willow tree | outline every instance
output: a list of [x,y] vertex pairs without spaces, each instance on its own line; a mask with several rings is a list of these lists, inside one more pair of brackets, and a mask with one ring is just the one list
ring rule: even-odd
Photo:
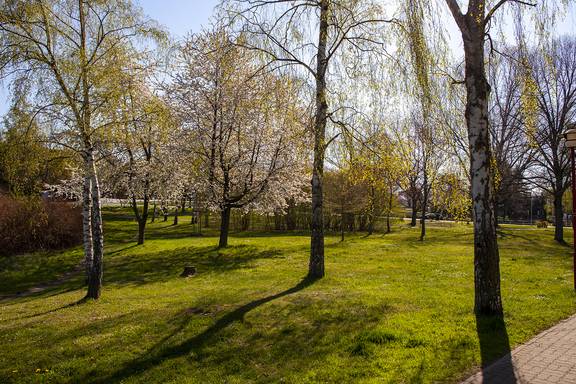
[[402,167],[404,164],[400,157],[401,152],[397,150],[399,143],[395,142],[385,131],[386,126],[377,126],[373,131],[366,135],[353,162],[354,176],[366,185],[368,198],[366,210],[368,218],[368,235],[373,234],[377,217],[383,214],[385,216],[386,228],[385,233],[390,233],[392,229],[391,224],[391,217],[396,199],[396,193],[399,186],[403,171]]
[[[493,204],[494,186],[494,162],[490,140],[489,103],[490,87],[486,72],[486,42],[490,41],[491,52],[497,52],[490,36],[490,28],[497,24],[497,16],[507,5],[516,6],[517,15],[521,15],[522,9],[539,6],[534,16],[536,31],[543,36],[548,35],[555,20],[555,12],[560,6],[569,3],[564,0],[550,1],[490,0],[469,0],[467,11],[463,13],[458,0],[445,0],[448,7],[461,33],[463,42],[465,69],[463,84],[466,88],[466,101],[465,114],[469,144],[471,195],[473,207],[475,267],[475,312],[483,314],[503,314],[500,290],[499,254],[497,242],[495,212]],[[523,24],[522,17],[517,17],[518,24]],[[523,40],[522,35],[517,40]]]
[[320,278],[324,276],[323,176],[326,150],[332,139],[327,138],[327,125],[332,115],[328,94],[330,84],[329,71],[338,61],[339,54],[343,51],[360,55],[364,54],[379,43],[377,25],[394,21],[381,18],[383,12],[377,2],[372,0],[367,1],[345,0],[341,1],[327,0],[310,1],[306,0],[231,0],[226,2],[228,11],[247,39],[245,47],[261,52],[268,62],[263,68],[281,70],[291,68],[308,80],[313,91],[312,103],[314,107],[312,131],[313,137],[313,161],[311,187],[312,195],[311,244],[308,275],[313,278]]
[[84,184],[82,197],[84,250],[88,285],[87,298],[96,299],[100,297],[102,283],[104,243],[101,214],[100,188],[96,165],[98,147],[105,136],[104,132],[114,126],[113,117],[110,113],[115,107],[120,89],[116,80],[123,77],[123,63],[138,56],[146,44],[135,41],[140,37],[161,36],[155,28],[129,0],[41,0],[35,1],[13,0],[1,0],[0,5],[0,64],[3,76],[11,81],[15,92],[37,95],[32,102],[37,106],[33,116],[47,119],[55,129],[53,138],[56,142],[77,152],[83,161]]
[[490,25],[493,21],[497,11],[508,3],[520,5],[530,4],[528,2],[513,0],[500,0],[491,7],[488,0],[469,0],[467,12],[463,13],[457,0],[445,0],[448,7],[461,33],[464,49],[465,73],[464,83],[467,95],[465,113],[468,132],[470,161],[471,194],[473,207],[475,284],[475,309],[476,313],[501,315],[503,313],[500,289],[500,271],[496,229],[495,213],[493,203],[494,178],[490,140],[489,117],[489,101],[490,87],[485,70],[485,45]]

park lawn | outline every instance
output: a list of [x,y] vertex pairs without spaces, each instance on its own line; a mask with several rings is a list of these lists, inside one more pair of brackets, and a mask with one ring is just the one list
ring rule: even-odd
[[[231,237],[229,248],[218,251],[216,232],[194,237],[186,216],[176,228],[160,221],[151,225],[145,246],[135,246],[136,224],[119,210],[107,210],[105,216],[107,241],[103,295],[99,301],[73,305],[84,296],[82,273],[36,294],[0,300],[0,383],[322,383],[397,383],[456,382],[481,364],[490,361],[576,311],[572,280],[570,247],[554,244],[552,229],[504,226],[500,238],[505,327],[495,319],[478,319],[473,315],[473,265],[470,225],[431,224],[424,244],[418,241],[418,230],[398,225],[390,235],[350,235],[342,244],[337,236],[326,237],[326,278],[312,282],[306,280],[309,237],[299,234],[237,234]],[[73,268],[81,259],[81,249],[16,257],[0,268],[0,296],[37,285]],[[200,273],[186,280],[178,276],[185,265],[195,265]]]

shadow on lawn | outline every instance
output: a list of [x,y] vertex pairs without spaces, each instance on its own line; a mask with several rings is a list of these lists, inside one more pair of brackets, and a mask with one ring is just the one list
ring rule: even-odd
[[[27,295],[17,295],[6,296],[0,300],[0,304],[3,308],[7,308],[13,306],[24,304],[38,299],[44,299],[76,291],[83,288],[78,282],[72,281],[59,286],[54,287],[48,290]],[[2,321],[7,321],[19,319],[18,317],[13,319],[5,319]]]
[[540,238],[532,236],[528,236],[517,232],[507,231],[508,232],[499,231],[498,234],[499,238],[504,240],[509,239],[509,242],[504,241],[499,243],[499,247],[502,249],[518,251],[522,252],[529,248],[533,247],[540,250],[540,252],[531,254],[524,254],[521,258],[526,259],[540,260],[543,254],[549,257],[554,257],[563,253],[566,245],[551,241],[545,240],[544,241]]
[[[120,255],[124,252],[137,247],[135,244],[118,248],[105,254],[104,286],[141,285],[170,280],[178,277],[185,266],[193,265],[197,268],[199,276],[206,273],[221,273],[244,268],[251,268],[254,261],[259,259],[282,258],[281,251],[272,249],[260,250],[254,246],[240,245],[234,246],[221,250],[211,246],[182,248],[144,254],[138,254]],[[65,273],[65,278],[61,277],[47,283],[30,283],[30,287],[21,291],[0,296],[0,305],[5,306],[20,304],[32,300],[54,296],[78,290],[85,289],[85,280],[83,268],[76,268]],[[37,314],[32,317],[43,315]]]
[[118,285],[132,284],[139,285],[169,280],[178,277],[185,266],[192,265],[196,267],[199,275],[206,273],[221,273],[239,269],[252,267],[252,262],[258,259],[275,258],[281,257],[281,252],[277,250],[259,250],[255,246],[239,245],[220,250],[211,246],[182,248],[145,254],[134,254],[112,259],[107,264],[107,269],[104,274],[105,284]]
[[486,316],[476,315],[476,327],[480,345],[482,365],[483,384],[513,384],[517,383],[515,375],[508,335],[503,316]]
[[235,322],[243,322],[246,314],[258,307],[274,300],[300,291],[314,283],[315,279],[306,277],[295,286],[281,292],[248,303],[232,311],[220,318],[211,326],[201,333],[179,344],[169,347],[154,355],[152,351],[162,345],[162,343],[169,339],[184,328],[186,322],[184,322],[173,332],[169,336],[165,337],[151,349],[141,358],[132,361],[127,364],[120,370],[108,377],[102,379],[98,379],[95,383],[105,383],[120,382],[132,376],[152,368],[168,360],[177,358],[195,352],[197,355],[207,343],[213,339],[223,330]]
[[40,312],[29,315],[18,317],[2,320],[7,322],[17,320],[29,319],[46,315],[60,311],[64,309],[71,308],[85,303],[88,301],[85,297],[83,298],[64,305],[42,312]]

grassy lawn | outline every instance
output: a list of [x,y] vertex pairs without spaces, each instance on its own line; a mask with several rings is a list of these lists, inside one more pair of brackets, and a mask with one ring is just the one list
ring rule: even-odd
[[[473,313],[473,267],[471,226],[461,225],[430,226],[427,242],[417,242],[418,230],[397,226],[393,234],[372,236],[354,235],[341,244],[337,235],[326,238],[327,277],[314,283],[306,280],[309,237],[302,235],[278,234],[235,234],[230,240],[231,247],[218,252],[216,234],[188,237],[191,228],[185,216],[177,228],[162,222],[151,225],[145,246],[135,246],[136,225],[118,212],[108,211],[105,215],[107,240],[104,289],[101,301],[72,305],[84,296],[82,272],[37,294],[0,300],[0,383],[157,383],[387,383],[456,382],[484,362],[491,360],[576,311],[572,281],[570,248],[553,243],[552,229],[504,226],[500,238],[505,325],[491,319],[476,319]],[[0,295],[15,293],[52,279],[74,268],[82,258],[80,249],[15,258],[0,263]],[[195,265],[200,273],[186,280],[178,276],[185,265]]]

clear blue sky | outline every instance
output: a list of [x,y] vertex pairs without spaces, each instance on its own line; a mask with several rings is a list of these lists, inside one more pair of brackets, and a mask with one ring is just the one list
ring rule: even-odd
[[181,37],[185,35],[190,31],[197,32],[202,26],[207,24],[215,6],[216,6],[219,0],[139,0],[138,2],[148,16],[156,20],[168,29],[171,33],[177,37]]

